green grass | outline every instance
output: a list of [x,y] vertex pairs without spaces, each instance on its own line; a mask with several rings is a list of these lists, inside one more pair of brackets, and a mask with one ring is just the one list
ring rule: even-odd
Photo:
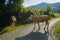
[[32,23],[28,24],[24,24],[16,25],[18,26],[12,25],[8,26],[1,31],[0,30],[0,34],[4,34],[3,33],[11,31],[15,29],[25,27],[32,24]]
[[55,13],[53,14],[57,17],[55,18],[60,18],[60,13]]
[[25,27],[32,24],[32,21],[30,20],[28,21],[24,21],[23,23],[19,23],[15,25],[13,24],[4,28],[1,32],[0,30],[0,34],[4,34],[3,33],[11,31],[15,29]]
[[55,30],[56,35],[58,39],[59,40],[60,40],[60,22],[58,23],[57,24]]
[[6,32],[10,31],[14,29],[22,27],[23,26],[16,27],[13,25],[9,25],[11,26],[8,26],[1,31],[0,34],[2,34]]

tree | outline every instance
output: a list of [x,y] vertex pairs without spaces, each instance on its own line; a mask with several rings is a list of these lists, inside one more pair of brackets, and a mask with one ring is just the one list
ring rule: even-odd
[[40,15],[43,15],[44,11],[42,8],[40,11]]
[[22,8],[23,6],[22,7],[23,0],[9,0],[9,4],[8,2],[7,6],[9,10],[10,11],[15,12],[13,11],[17,11],[17,10]]
[[[17,17],[19,15],[18,10],[21,10],[23,6],[22,6],[22,4],[24,0],[8,0],[8,2],[6,3],[6,0],[0,0],[0,31],[1,31],[1,29],[3,29],[5,26],[10,25],[10,17],[13,15]],[[5,3],[6,3],[6,4]],[[16,15],[17,15],[17,16]]]
[[47,4],[44,12],[45,12],[46,15],[50,15],[52,12],[52,8]]

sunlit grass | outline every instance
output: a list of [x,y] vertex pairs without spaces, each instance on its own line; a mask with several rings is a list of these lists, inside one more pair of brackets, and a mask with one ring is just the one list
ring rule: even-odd
[[11,31],[15,29],[25,27],[29,25],[31,25],[31,22],[30,24],[26,24],[22,25],[18,26],[20,25],[17,26],[13,25],[8,26],[1,31],[0,34],[4,34],[3,33]]
[[15,25],[11,25],[9,26],[8,26],[1,31],[0,34],[10,31],[14,29],[16,29],[22,27],[22,26],[15,27]]
[[60,21],[56,26],[55,30],[57,38],[59,39],[57,40],[60,40]]
[[54,16],[55,14],[56,18],[60,18],[60,13],[55,13]]

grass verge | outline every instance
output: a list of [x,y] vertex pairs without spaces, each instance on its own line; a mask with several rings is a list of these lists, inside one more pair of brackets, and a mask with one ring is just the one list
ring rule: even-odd
[[0,34],[4,34],[3,33],[11,31],[15,29],[25,27],[32,24],[32,23],[28,24],[23,24],[25,25],[21,24],[23,25],[17,25],[19,26],[12,25],[8,26],[1,31],[0,30]]
[[60,18],[60,13],[55,13],[54,16],[55,14],[56,18]]
[[56,35],[58,39],[59,40],[60,40],[60,22],[58,23],[57,24],[55,30]]

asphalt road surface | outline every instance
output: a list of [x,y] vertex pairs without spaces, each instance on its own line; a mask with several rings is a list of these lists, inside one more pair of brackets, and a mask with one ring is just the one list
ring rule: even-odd
[[0,35],[0,40],[57,40],[55,34],[54,36],[54,31],[53,31],[57,22],[60,21],[60,18],[56,18],[49,21],[49,26],[48,31],[46,31],[48,30],[44,31],[43,27],[44,29],[45,23],[46,22],[40,23],[40,30],[38,31],[37,32],[38,28],[37,23],[35,29],[34,28],[33,30],[34,26],[33,24],[26,26],[25,24],[26,27],[16,29],[9,32],[3,33],[5,34]]

